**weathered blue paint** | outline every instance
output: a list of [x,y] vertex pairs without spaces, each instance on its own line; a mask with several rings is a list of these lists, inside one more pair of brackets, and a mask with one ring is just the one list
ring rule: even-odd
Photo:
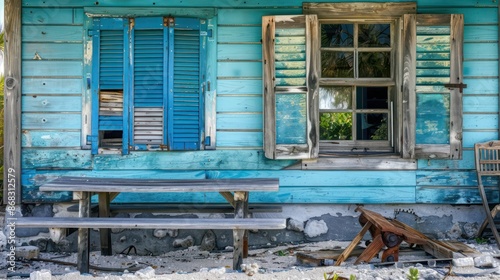
[[[447,1],[417,0],[418,13],[461,13],[465,15],[464,74],[464,131],[463,135],[464,151],[462,160],[418,160],[418,167],[416,171],[289,170],[285,168],[300,168],[296,161],[268,160],[262,154],[262,76],[261,17],[265,15],[302,14],[302,0],[287,1],[225,0],[208,2],[203,0],[177,0],[153,4],[138,0],[120,2],[109,0],[96,1],[44,0],[24,0],[22,14],[22,105],[22,139],[23,195],[26,202],[53,201],[71,201],[71,194],[65,193],[43,194],[37,191],[41,183],[61,175],[145,178],[233,178],[278,177],[281,184],[280,192],[275,194],[263,193],[251,194],[250,202],[304,203],[479,203],[475,178],[473,147],[474,143],[498,138],[498,3],[488,0],[471,1],[467,0]],[[88,33],[92,26],[92,18],[87,17],[85,12],[94,14],[113,12],[138,16],[153,12],[156,17],[170,8],[176,17],[191,13],[195,18],[210,19],[217,24],[212,29],[213,38],[200,38],[200,46],[211,44],[213,50],[218,50],[205,60],[210,73],[199,74],[200,81],[205,81],[210,75],[210,104],[214,104],[215,151],[132,151],[127,155],[112,154],[98,155],[81,148],[90,145],[81,137],[90,133],[90,120],[98,118],[90,115],[90,98],[97,92],[91,92],[98,80],[92,78],[92,60],[98,59],[95,44],[98,38]],[[420,77],[419,95],[437,94],[442,91],[443,79],[435,79],[448,73],[447,66],[425,61],[419,65],[427,68],[419,70]],[[217,194],[135,196],[122,194],[117,201],[184,202],[222,202],[222,198]],[[492,201],[499,201],[499,192],[493,188],[495,181],[488,180],[487,192]],[[300,76],[298,72],[282,72],[286,75]],[[436,121],[442,121],[441,116],[436,116]],[[435,59],[444,56],[434,54]]]

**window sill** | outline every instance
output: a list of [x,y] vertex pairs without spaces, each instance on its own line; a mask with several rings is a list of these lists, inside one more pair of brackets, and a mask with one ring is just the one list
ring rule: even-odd
[[301,169],[306,170],[417,170],[417,160],[413,159],[404,159],[397,155],[363,156],[346,156],[338,156],[334,157],[330,156],[322,156],[316,160],[302,160]]

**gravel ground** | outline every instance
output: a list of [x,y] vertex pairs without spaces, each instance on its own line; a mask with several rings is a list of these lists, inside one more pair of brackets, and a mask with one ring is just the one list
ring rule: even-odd
[[[170,252],[160,256],[145,256],[125,255],[101,256],[99,252],[91,252],[91,264],[98,267],[117,268],[126,268],[124,272],[114,272],[91,269],[91,273],[87,275],[81,275],[74,266],[59,264],[47,261],[26,261],[17,263],[16,272],[18,276],[39,280],[56,280],[60,279],[81,280],[100,280],[177,279],[181,280],[200,279],[323,279],[333,279],[334,275],[341,276],[337,279],[349,279],[354,276],[356,280],[371,279],[381,280],[386,279],[409,279],[410,268],[418,268],[419,279],[500,279],[500,273],[496,258],[491,258],[500,254],[495,244],[466,244],[472,247],[494,260],[493,267],[479,268],[472,266],[458,266],[459,262],[453,263],[446,261],[427,261],[433,258],[422,251],[417,251],[401,254],[399,263],[394,264],[380,265],[379,260],[374,258],[371,264],[353,265],[354,258],[350,258],[340,266],[328,266],[312,267],[297,262],[297,253],[331,249],[345,248],[349,242],[341,242],[329,241],[323,242],[302,244],[250,250],[249,258],[245,259],[242,271],[232,271],[232,255],[231,248],[218,252],[211,252],[201,251],[196,246],[181,250]],[[76,254],[56,254],[41,253],[39,258],[76,263]],[[410,262],[415,260],[425,260],[419,263]],[[5,266],[0,265],[0,269],[5,270]]]

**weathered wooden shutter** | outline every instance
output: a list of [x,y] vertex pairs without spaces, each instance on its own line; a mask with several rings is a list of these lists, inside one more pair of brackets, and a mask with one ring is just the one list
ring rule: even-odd
[[169,108],[169,147],[173,150],[198,150],[201,146],[201,140],[204,123],[202,111],[203,106],[204,86],[203,82],[205,78],[206,42],[207,25],[205,20],[194,19],[190,18],[175,18],[175,25],[170,30],[171,41],[172,41],[173,58],[169,62],[171,78],[169,101],[171,108]]
[[463,54],[463,15],[436,15],[413,14],[404,16],[404,59],[403,92],[403,115],[405,124],[403,134],[403,158],[439,158],[462,159],[462,96],[464,87],[462,70]]
[[137,149],[145,148],[148,145],[158,146],[166,143],[165,121],[167,109],[167,78],[166,80],[168,53],[168,29],[163,26],[169,23],[165,22],[163,17],[153,17],[149,18],[137,18],[133,20],[133,28],[131,33],[133,46],[133,98],[131,112],[133,112],[132,131],[132,142]]
[[127,107],[127,102],[124,93],[128,91],[128,86],[124,78],[128,62],[127,56],[128,46],[127,21],[119,18],[95,18],[93,23],[92,38],[93,36],[92,95],[92,111],[91,134],[90,138],[92,154],[97,154],[99,147],[121,149],[123,153],[128,153],[128,141],[126,125],[124,124],[128,118],[127,111],[122,109]]
[[292,16],[264,16],[262,24],[263,68],[264,118],[264,145],[265,157],[273,159],[309,159],[318,157],[319,149],[318,104],[319,79],[318,77],[319,53],[318,24],[316,15],[294,15]]

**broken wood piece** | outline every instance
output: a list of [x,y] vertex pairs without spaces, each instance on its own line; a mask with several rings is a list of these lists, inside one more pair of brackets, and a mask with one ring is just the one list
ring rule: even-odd
[[[300,252],[296,253],[296,258],[298,263],[303,265],[314,266],[326,266],[333,265],[333,261],[338,260],[339,258],[345,250],[340,249],[338,250],[324,250],[308,252]],[[359,256],[363,252],[365,248],[357,246],[351,251],[350,256]]]
[[348,258],[352,251],[358,244],[361,240],[372,224],[369,222],[367,222],[360,231],[346,248],[342,254],[341,254],[334,265],[338,266]]

